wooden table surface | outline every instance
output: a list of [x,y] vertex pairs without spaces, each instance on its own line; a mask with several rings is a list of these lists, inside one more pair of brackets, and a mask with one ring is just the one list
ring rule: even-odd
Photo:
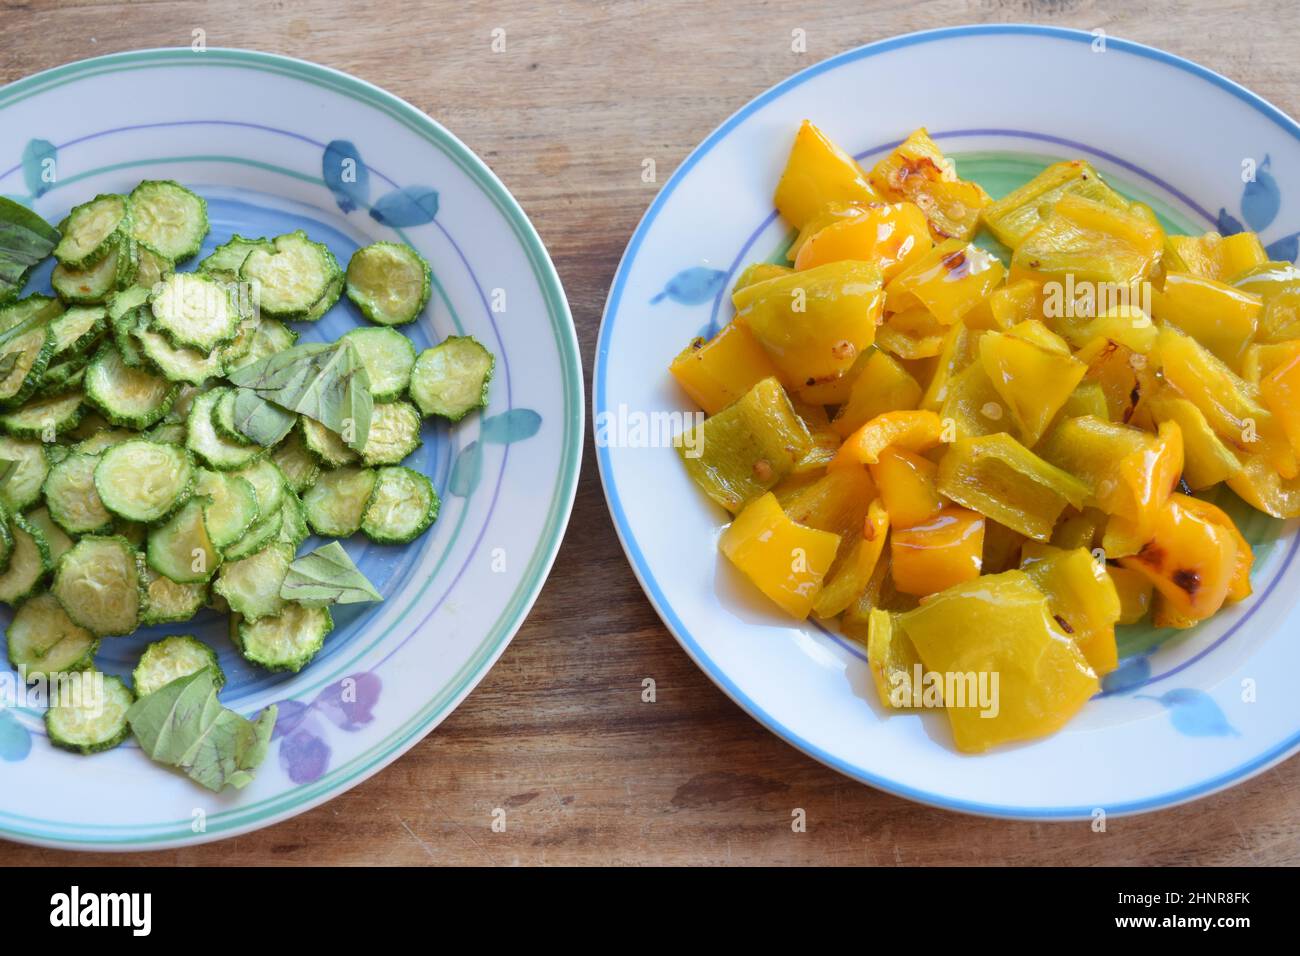
[[[1292,864],[1300,862],[1300,760],[1293,760],[1225,793],[1166,812],[1110,822],[1104,834],[1084,824],[1013,823],[966,817],[921,807],[851,782],[793,749],[746,716],[692,664],[652,611],[624,559],[606,510],[590,445],[571,523],[553,572],[528,621],[482,684],[439,729],[385,771],[322,807],[261,832],[185,850],[123,856],[83,855],[5,844],[4,863],[265,864]],[[850,47],[913,30],[979,21],[1028,21],[1106,31],[1187,56],[1247,85],[1292,115],[1300,115],[1299,6],[1275,3],[1265,19],[1245,0],[1135,5],[1084,0],[930,0],[752,4],[739,14],[721,0],[660,2],[347,3],[342,0],[151,2],[0,0],[0,84],[73,60],[135,48],[184,45],[202,28],[209,45],[254,48],[318,61],[387,88],[441,121],[487,161],[520,201],[546,241],[569,295],[589,380],[601,310],[622,250],[656,189],[641,182],[642,160],[655,158],[661,184],[680,160],[725,117],[786,75]],[[791,30],[806,30],[807,53],[791,53]],[[641,681],[657,681],[658,702],[641,703]],[[507,831],[492,832],[492,810],[507,807]],[[806,810],[807,831],[791,832],[792,809]],[[491,34],[506,29],[506,52],[492,53]]]

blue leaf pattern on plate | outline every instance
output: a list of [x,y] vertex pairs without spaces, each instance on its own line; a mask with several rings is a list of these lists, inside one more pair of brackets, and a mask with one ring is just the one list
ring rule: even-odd
[[1184,688],[1169,691],[1157,697],[1138,695],[1143,699],[1155,700],[1164,706],[1169,712],[1174,728],[1184,735],[1200,737],[1209,736],[1239,736],[1239,732],[1230,724],[1218,704],[1206,692],[1196,689]]
[[508,444],[530,438],[539,431],[542,421],[541,415],[532,409],[513,409],[485,420],[482,425],[481,440],[486,443],[495,444]]
[[1121,693],[1138,686],[1145,682],[1150,677],[1151,669],[1149,659],[1145,656],[1137,656],[1123,661],[1117,669],[1108,674],[1103,678],[1102,685],[1103,690],[1108,693]]
[[1268,244],[1265,249],[1266,254],[1270,260],[1281,262],[1294,262],[1300,252],[1300,233],[1294,233]]
[[472,494],[480,479],[482,467],[482,448],[478,441],[474,441],[462,448],[458,454],[452,469],[448,484],[451,494],[461,497],[467,497]]
[[340,729],[353,732],[373,721],[373,707],[377,703],[382,687],[381,679],[373,673],[360,673],[329,685],[315,699],[312,706]]
[[57,148],[50,142],[40,139],[33,139],[27,143],[22,156],[23,178],[29,192],[33,197],[39,197],[45,194],[54,184],[51,177],[47,177],[46,172],[49,164],[57,159]]
[[1255,171],[1254,179],[1245,184],[1241,201],[1241,210],[1244,218],[1254,231],[1260,232],[1274,221],[1280,206],[1280,191],[1275,179],[1268,170],[1271,160],[1267,154]]
[[439,206],[439,196],[437,191],[429,187],[421,186],[408,186],[388,194],[377,201],[369,213],[377,222],[392,227],[406,227],[427,224],[435,219]]
[[379,699],[382,688],[382,680],[370,671],[351,675],[326,687],[308,704],[293,699],[280,701],[272,739],[281,741],[278,757],[281,767],[294,783],[301,784],[319,779],[328,769],[332,750],[324,739],[328,726],[318,718],[322,714],[335,728],[354,733],[372,722],[373,710]]
[[328,768],[331,750],[324,740],[306,728],[300,728],[282,740],[279,752],[279,762],[281,767],[295,784],[308,783],[320,778]]
[[368,202],[370,183],[368,170],[361,158],[357,147],[348,140],[335,140],[326,145],[322,158],[322,178],[333,195],[340,210],[346,213]]
[[1243,226],[1240,221],[1227,212],[1225,208],[1220,208],[1217,219],[1217,230],[1221,235],[1226,236],[1236,234],[1245,231]]
[[696,305],[701,304],[713,298],[721,287],[726,278],[726,272],[704,267],[691,267],[676,274],[667,284],[664,289],[650,300],[650,304],[656,304],[666,298],[683,305]]
[[31,734],[8,710],[0,710],[0,760],[11,762],[21,761],[27,757],[31,749]]

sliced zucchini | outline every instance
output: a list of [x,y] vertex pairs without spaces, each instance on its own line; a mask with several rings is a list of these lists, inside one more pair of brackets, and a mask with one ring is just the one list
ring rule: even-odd
[[237,444],[246,445],[254,444],[252,439],[240,432],[235,425],[234,406],[237,391],[232,388],[223,388],[220,397],[213,406],[212,415],[213,427],[222,438]]
[[155,424],[165,416],[176,399],[178,387],[164,378],[144,369],[128,366],[115,346],[105,342],[87,368],[84,380],[84,388],[87,400],[104,414],[113,424],[140,430]]
[[64,265],[75,268],[84,268],[102,260],[118,247],[122,238],[131,233],[131,211],[126,196],[110,194],[98,196],[90,201],[73,208],[62,229],[62,239],[54,250],[55,257]]
[[7,434],[17,438],[29,438],[41,441],[53,441],[56,436],[61,435],[76,427],[82,416],[84,394],[78,391],[67,394],[31,400],[20,408],[0,414],[0,428]]
[[183,622],[192,619],[208,600],[208,588],[206,584],[194,583],[183,584],[177,583],[146,566],[145,573],[146,586],[145,607],[141,617],[141,626]]
[[142,181],[130,194],[132,225],[131,233],[134,238],[173,263],[181,262],[198,253],[209,228],[205,200],[184,187],[172,181]]
[[279,509],[286,487],[285,479],[277,467],[269,459],[261,459],[235,473],[251,483],[256,493],[259,512],[266,517]]
[[88,306],[74,306],[50,322],[50,328],[54,341],[54,357],[58,359],[85,352],[96,340],[107,326],[107,310],[99,304]]
[[20,514],[14,514],[10,517],[13,546],[7,570],[0,577],[0,601],[14,606],[39,590],[51,565],[48,546],[42,533]]
[[297,334],[282,323],[266,316],[262,316],[254,333],[248,351],[241,356],[228,362],[226,368],[227,373],[289,348],[296,342]]
[[134,285],[147,291],[152,290],[156,284],[164,280],[174,272],[174,263],[159,252],[137,238],[134,242],[136,251],[137,267]]
[[328,287],[325,293],[301,320],[312,322],[319,320],[330,310],[339,299],[344,289],[345,281],[341,270]]
[[233,370],[236,365],[252,348],[261,319],[255,312],[253,315],[241,318],[234,338],[223,346],[218,353],[223,370]]
[[[112,527],[112,534],[125,538],[133,547],[142,552],[146,545],[149,529],[147,525],[141,523],[115,518]],[[147,576],[148,569],[147,564],[145,570]]]
[[224,284],[209,276],[191,273],[176,273],[160,283],[150,297],[153,320],[152,327],[161,332],[176,346],[194,349],[206,354],[234,338],[242,317],[232,306],[228,289]]
[[55,523],[70,535],[108,533],[112,526],[112,516],[105,506],[98,492],[94,476],[100,461],[99,455],[74,451],[60,462],[51,467],[42,488],[50,514]]
[[282,519],[280,528],[275,540],[288,545],[295,554],[298,548],[311,534],[306,522],[305,507],[296,493],[286,492],[281,507]]
[[212,409],[221,397],[224,389],[213,389],[194,398],[187,421],[186,446],[211,468],[222,471],[236,470],[247,465],[260,456],[263,450],[260,446],[238,444],[223,437],[214,429]]
[[139,553],[124,537],[114,536],[84,536],[61,558],[55,571],[51,590],[75,623],[99,636],[128,635],[138,626],[143,600],[142,566]]
[[[80,681],[78,685],[60,684],[57,697],[46,711],[45,720],[47,735],[54,746],[86,755],[110,750],[124,741],[130,732],[126,715],[136,698],[118,677],[104,675],[101,690],[87,690],[98,686],[98,679]],[[72,690],[73,685],[81,688],[79,695]]]
[[40,496],[42,485],[49,470],[49,463],[42,444],[36,441],[0,436],[0,459],[16,463],[12,472],[0,486],[0,504],[13,513],[21,512],[36,503]]
[[[39,507],[26,513],[26,520],[42,534],[47,543],[51,565],[55,565],[61,556],[73,546],[74,540],[55,523],[46,507]],[[5,538],[10,535],[6,522],[0,532],[0,552],[7,554],[7,550],[4,545]],[[12,537],[9,541],[12,547]]]
[[203,499],[192,498],[165,522],[149,530],[146,554],[148,566],[179,584],[194,584],[206,582],[214,575],[223,558],[213,545],[204,520]]
[[206,667],[212,668],[214,685],[218,688],[225,684],[225,676],[220,667],[216,653],[212,648],[190,635],[173,635],[148,645],[131,677],[137,697],[145,697],[178,679],[191,675]]
[[250,621],[279,614],[286,602],[280,597],[280,590],[289,567],[294,558],[294,552],[286,545],[273,541],[265,548],[243,559],[228,562],[223,565],[213,588],[214,592],[224,597],[232,610]]
[[0,575],[8,570],[14,547],[14,541],[10,516],[4,507],[0,504]]
[[438,415],[457,422],[474,409],[486,406],[490,381],[493,373],[495,360],[492,354],[471,336],[451,336],[438,345],[421,353],[413,368],[409,389],[410,396],[424,416]]
[[298,672],[311,661],[323,646],[324,640],[334,626],[328,607],[309,608],[295,602],[286,604],[278,615],[253,621],[241,620],[238,625],[238,646],[245,659],[272,671]]
[[419,411],[407,401],[374,404],[368,435],[362,453],[362,461],[366,466],[396,465],[422,445],[421,430],[421,417]]
[[283,524],[283,510],[280,509],[261,519],[255,524],[239,539],[223,550],[223,557],[230,561],[242,560],[256,553],[280,536]]
[[373,469],[344,466],[322,474],[315,485],[302,497],[308,523],[314,532],[323,536],[346,538],[360,530],[365,510],[376,483],[376,473]]
[[353,463],[359,460],[357,453],[346,445],[339,434],[327,428],[316,420],[300,415],[299,422],[299,430],[306,448],[318,458],[327,468],[334,468]]
[[53,595],[42,592],[24,601],[18,608],[8,628],[7,643],[9,662],[19,673],[23,680],[85,670],[93,666],[93,658],[100,642],[90,632],[74,623]]
[[247,479],[227,472],[217,472],[200,469],[196,484],[196,494],[205,498],[204,513],[206,527],[213,547],[219,550],[225,549],[240,539],[256,522],[260,515],[255,488]]
[[15,334],[0,345],[0,408],[11,408],[22,404],[39,385],[54,353],[54,339],[47,326],[38,325],[22,331],[15,329]]
[[372,328],[365,327],[355,329],[344,335],[343,339],[351,343],[368,375],[372,397],[375,402],[388,402],[401,398],[407,390],[417,355],[414,344],[402,333],[390,328],[378,327]]
[[84,381],[85,370],[90,358],[84,356],[77,356],[48,367],[36,389],[32,393],[26,404],[63,395],[73,391],[81,391]]
[[263,238],[248,239],[236,233],[227,242],[220,245],[196,266],[200,272],[232,278],[238,278],[242,266],[249,253],[258,248],[271,252],[275,251],[274,245],[270,240]]
[[51,284],[54,290],[65,302],[81,305],[91,305],[105,302],[117,290],[129,286],[135,277],[135,261],[131,256],[128,240],[119,239],[107,255],[85,268],[76,268],[60,263],[54,267],[51,276]]
[[[93,434],[83,439],[73,446],[73,450],[85,454],[97,456],[106,449],[115,445],[138,437],[138,433],[129,429],[117,428],[102,428]],[[74,437],[77,429],[70,437]]]
[[134,368],[144,365],[144,358],[135,335],[136,329],[147,326],[151,315],[147,307],[150,290],[136,286],[115,294],[107,303],[108,324],[113,340],[125,364]]
[[181,422],[171,422],[164,420],[143,434],[146,439],[153,442],[179,445],[183,445],[188,434],[186,426]]
[[183,384],[171,409],[165,417],[163,421],[179,423],[183,425],[187,422],[190,409],[195,398],[202,394],[204,390],[193,385]]
[[411,247],[391,242],[380,242],[359,249],[352,256],[347,269],[347,294],[369,320],[379,325],[392,326],[411,322],[420,314],[428,300],[431,288],[431,270],[427,262]]
[[320,473],[320,467],[316,458],[306,446],[300,429],[296,429],[273,449],[270,456],[271,460],[279,469],[288,487],[299,495],[315,482]]
[[0,339],[8,340],[8,333],[21,327],[31,328],[54,319],[64,311],[64,306],[59,300],[45,295],[34,294],[0,307]]
[[310,240],[302,230],[274,238],[274,252],[261,248],[251,250],[241,266],[240,279],[258,284],[261,313],[269,317],[285,320],[304,319],[327,296],[340,271],[337,261],[326,246]]
[[422,533],[435,521],[439,511],[440,502],[431,482],[427,477],[409,468],[398,466],[377,469],[375,485],[363,515],[361,529],[371,540],[381,544],[403,544],[413,540]]
[[191,455],[181,446],[142,439],[137,439],[116,445],[104,451],[94,473],[94,484],[106,508],[114,514],[127,520],[148,523],[161,520],[185,502],[192,495],[195,471]]
[[169,381],[196,385],[202,385],[209,379],[221,374],[224,368],[219,351],[204,353],[194,349],[176,346],[165,336],[147,327],[136,327],[133,334],[147,363]]

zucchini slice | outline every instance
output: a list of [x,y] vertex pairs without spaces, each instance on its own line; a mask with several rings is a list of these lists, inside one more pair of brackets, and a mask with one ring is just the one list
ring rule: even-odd
[[42,489],[52,520],[69,535],[108,533],[112,525],[112,516],[103,503],[96,486],[95,473],[100,461],[99,455],[75,451],[50,468]]
[[41,532],[19,513],[11,516],[11,529],[13,545],[7,570],[0,577],[0,602],[14,605],[38,591],[51,566],[48,546]]
[[7,645],[9,661],[24,681],[34,678],[85,670],[93,666],[93,658],[100,642],[90,632],[74,623],[53,595],[46,592],[30,597],[19,606],[8,628]]
[[197,584],[209,581],[221,563],[221,554],[213,545],[204,520],[203,500],[192,498],[165,522],[149,530],[146,551],[147,565],[178,584]]
[[264,450],[259,446],[238,444],[225,438],[216,431],[213,422],[213,408],[226,389],[214,389],[197,396],[194,400],[187,419],[187,430],[186,447],[211,468],[221,471],[235,470],[244,467],[259,457]]
[[369,320],[379,325],[390,326],[408,323],[416,319],[427,303],[430,294],[432,273],[428,263],[413,249],[405,245],[389,242],[380,242],[358,249],[350,259],[346,275],[347,295]]
[[60,298],[66,302],[81,305],[90,305],[103,303],[117,290],[130,286],[134,280],[136,272],[136,260],[131,253],[131,240],[119,239],[114,247],[103,258],[84,268],[76,268],[60,263],[54,267],[51,276],[51,285]]
[[[146,545],[149,530],[148,526],[138,522],[134,522],[116,518],[113,522],[111,534],[123,537],[135,548],[142,552]],[[147,575],[148,568],[147,563],[144,569]]]
[[241,620],[238,626],[238,645],[244,658],[271,671],[298,672],[311,661],[323,646],[324,640],[334,626],[328,607],[309,608],[295,602],[288,602],[278,615],[253,621]]
[[164,444],[183,445],[187,436],[187,430],[183,422],[171,422],[164,420],[144,433],[144,437],[150,441]]
[[353,463],[359,460],[358,454],[346,445],[339,434],[329,429],[315,420],[301,415],[299,421],[299,430],[305,446],[312,454],[316,455],[327,468],[334,468]]
[[152,327],[166,335],[175,346],[195,349],[205,354],[235,337],[242,316],[233,308],[227,285],[209,276],[192,273],[176,273],[160,283],[150,297],[153,320]]
[[33,399],[20,408],[0,414],[0,427],[6,434],[18,438],[27,438],[43,441],[53,441],[55,437],[71,430],[80,422],[83,410],[83,393],[77,391],[62,395]]
[[145,574],[146,586],[145,607],[140,620],[142,626],[182,622],[192,619],[204,605],[208,597],[208,588],[206,584],[193,583],[183,584],[174,582],[165,576],[160,575],[146,565]]
[[94,473],[94,484],[106,508],[114,514],[127,520],[148,523],[160,520],[170,514],[190,497],[194,486],[195,470],[191,456],[182,446],[137,439],[116,445],[104,451]]
[[131,233],[134,238],[172,263],[181,262],[197,254],[209,229],[205,200],[174,181],[156,180],[140,182],[130,194],[132,225]]
[[41,493],[41,487],[49,471],[49,462],[42,444],[36,441],[0,436],[0,459],[15,462],[14,470],[0,486],[0,503],[12,513],[23,511],[37,502]]
[[297,334],[279,321],[262,316],[254,332],[248,349],[243,355],[228,362],[226,366],[227,374],[290,347],[297,341]]
[[7,340],[9,336],[5,335],[22,326],[31,328],[54,319],[64,311],[64,306],[59,300],[45,295],[34,294],[0,307],[0,338]]
[[235,337],[229,342],[222,346],[218,354],[223,370],[229,369],[233,370],[236,364],[251,350],[256,333],[261,321],[259,316],[255,313],[241,318]]
[[242,445],[249,445],[254,444],[253,440],[239,431],[235,424],[234,407],[237,391],[232,388],[223,388],[220,397],[213,406],[212,415],[212,420],[215,431],[224,439]]
[[290,492],[285,494],[281,509],[282,517],[281,526],[275,540],[285,544],[296,554],[297,550],[311,533],[306,521],[305,508],[297,494]]
[[166,257],[137,238],[134,242],[136,253],[137,265],[134,285],[150,292],[157,284],[170,276],[174,271],[174,264]]
[[299,495],[315,482],[320,473],[320,467],[316,458],[306,447],[300,429],[295,429],[283,441],[272,450],[270,459],[280,471],[288,487]]
[[213,252],[203,259],[197,266],[199,272],[231,278],[238,278],[240,270],[249,253],[258,248],[274,252],[274,244],[266,238],[246,238],[236,233],[226,242],[216,247]]
[[401,398],[407,390],[417,355],[414,344],[402,333],[390,328],[380,327],[361,327],[347,333],[342,337],[352,343],[357,355],[367,372],[373,400],[377,403],[388,402]]
[[[73,546],[74,540],[55,523],[46,507],[41,507],[29,511],[25,516],[27,521],[42,534],[47,543],[51,566],[55,565],[61,556]],[[10,534],[7,523],[3,523],[3,531],[0,531],[0,553],[7,557],[8,552],[3,543]],[[8,537],[9,547],[12,547],[12,538]]]
[[409,468],[398,466],[377,469],[375,485],[363,515],[361,530],[373,541],[380,544],[404,544],[413,540],[425,531],[437,518],[440,502],[431,482],[427,477]]
[[240,279],[258,284],[261,311],[265,316],[285,320],[305,319],[330,292],[340,271],[337,261],[327,247],[308,238],[305,232],[297,231],[273,239],[274,252],[261,248],[251,250],[241,266]]
[[203,506],[205,523],[213,547],[221,551],[240,539],[256,522],[260,515],[256,492],[252,484],[244,478],[227,472],[219,472],[200,469],[196,483],[196,494],[206,499]]
[[192,348],[175,346],[167,337],[150,328],[138,326],[132,331],[139,346],[139,350],[152,368],[157,370],[167,381],[197,385],[202,385],[209,379],[222,374],[224,367],[220,352],[216,351],[204,353]]
[[10,408],[20,405],[30,396],[40,383],[54,352],[54,339],[47,325],[38,325],[25,330],[14,330],[16,334],[0,345],[0,408]]
[[139,553],[124,537],[114,536],[84,536],[58,561],[51,590],[73,621],[97,636],[128,635],[138,626],[143,600],[142,566]]
[[275,465],[267,459],[262,459],[235,473],[250,483],[255,491],[259,511],[261,515],[268,516],[278,510],[287,487],[283,476]]
[[240,614],[249,622],[275,615],[282,611],[286,603],[280,596],[280,590],[289,567],[294,558],[294,551],[284,544],[272,542],[265,548],[245,558],[224,563],[213,587],[214,592],[224,597],[233,611]]
[[261,519],[255,524],[239,539],[222,551],[224,559],[230,561],[242,560],[256,553],[280,536],[283,525],[283,511],[280,509]]
[[8,570],[10,561],[14,548],[14,540],[10,525],[10,518],[8,512],[0,504],[0,575]]
[[47,734],[52,744],[63,749],[87,755],[112,749],[125,740],[129,733],[127,713],[136,698],[118,677],[104,675],[101,691],[97,690],[98,679],[78,681],[79,695],[74,693],[71,685],[61,682],[57,699],[53,700],[45,715]]
[[317,482],[303,497],[308,524],[316,534],[329,537],[346,538],[360,530],[364,513],[376,483],[376,473],[373,469],[345,466],[322,474]]
[[413,368],[409,389],[410,397],[425,416],[438,415],[459,422],[468,412],[487,405],[489,385],[495,365],[494,356],[471,336],[451,336],[438,345],[421,353]]
[[50,328],[54,341],[54,358],[59,359],[72,355],[85,353],[107,326],[107,310],[101,305],[90,306],[73,306],[50,322]]
[[122,238],[131,233],[131,212],[127,197],[106,193],[72,209],[62,229],[62,239],[53,251],[60,263],[73,268],[84,268],[102,260],[119,246]]
[[309,311],[302,317],[302,321],[314,322],[323,317],[334,305],[339,299],[344,289],[345,281],[341,270],[327,288],[325,293]]
[[138,430],[142,430],[156,423],[168,413],[178,394],[177,385],[147,370],[128,366],[115,346],[105,343],[88,366],[83,383],[87,400],[98,409],[114,424]]
[[[101,428],[94,433],[83,439],[73,446],[72,450],[85,454],[97,456],[108,448],[121,443],[138,437],[138,433],[129,429],[119,428]],[[71,437],[76,437],[77,428]]]
[[213,684],[219,688],[225,683],[225,676],[219,665],[216,652],[210,647],[191,635],[172,635],[148,645],[132,675],[132,681],[137,697],[144,697],[183,677],[188,676],[206,667],[213,668]]
[[397,465],[422,445],[421,430],[421,417],[419,411],[407,401],[374,404],[368,435],[362,453],[362,461],[366,466]]
[[114,342],[125,363],[134,368],[145,363],[134,335],[135,330],[147,324],[148,314],[146,308],[151,290],[138,286],[134,286],[110,297],[106,304],[108,323]]

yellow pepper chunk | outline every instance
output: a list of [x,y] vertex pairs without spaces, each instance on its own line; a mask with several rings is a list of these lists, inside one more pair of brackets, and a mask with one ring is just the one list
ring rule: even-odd
[[1296,455],[1300,457],[1300,342],[1289,343],[1277,364],[1260,381],[1260,393],[1266,405],[1279,421]]
[[800,227],[831,203],[868,203],[879,199],[855,160],[832,142],[813,124],[806,120],[801,125],[775,193],[775,205],[784,219],[796,228]]
[[1155,423],[1172,422],[1178,426],[1184,445],[1184,464],[1182,478],[1194,490],[1201,490],[1227,480],[1241,471],[1241,465],[1236,456],[1213,431],[1202,412],[1191,402],[1181,397],[1169,387],[1165,386],[1154,390],[1143,398],[1143,406]]
[[877,462],[882,451],[892,445],[911,451],[924,452],[941,443],[944,431],[942,419],[934,412],[922,410],[901,410],[882,413],[864,424],[846,438],[835,458],[829,466],[832,470],[841,468],[852,469]]
[[1231,367],[1239,368],[1242,354],[1255,335],[1263,305],[1260,297],[1209,278],[1182,272],[1167,272],[1163,289],[1152,292],[1153,318],[1193,337]]
[[777,375],[777,371],[771,360],[743,323],[734,321],[723,327],[711,340],[696,339],[676,357],[670,366],[670,371],[686,393],[710,416],[743,397],[758,381]]
[[1164,234],[1155,218],[1134,209],[1121,210],[1109,204],[1066,193],[1052,208],[1048,215],[1014,251],[1010,279],[1033,278],[1041,282],[1049,281],[1098,284],[1111,288],[1131,288],[1150,273],[1158,261],[1164,246]]
[[1042,221],[1045,215],[1065,193],[1072,193],[1103,202],[1122,210],[1128,208],[1129,203],[1110,188],[1091,165],[1083,161],[1074,160],[1054,164],[1045,169],[1029,182],[984,208],[981,218],[990,231],[1004,244],[1014,250]]
[[896,623],[896,614],[877,608],[870,611],[868,621],[868,662],[880,702],[887,710],[910,709],[914,706],[914,680],[920,659],[905,632]]
[[856,216],[840,218],[813,235],[802,245],[795,259],[795,269],[801,271],[831,262],[849,259],[870,262],[878,266],[886,282],[926,254],[933,245],[924,213],[911,202],[871,206]]
[[854,381],[850,392],[830,426],[842,437],[847,437],[867,422],[885,412],[915,408],[921,399],[921,388],[914,378],[896,359],[881,351],[873,350],[867,359],[864,368]]
[[890,528],[890,517],[879,500],[873,500],[860,527],[852,536],[843,537],[839,554],[827,575],[824,586],[814,604],[814,613],[821,618],[835,617],[860,598],[869,585],[883,552]]
[[950,325],[960,320],[1000,285],[1007,271],[998,258],[986,250],[956,238],[940,243],[893,278],[886,287],[887,307],[890,312],[903,312],[920,307],[926,309],[941,324]]
[[1140,621],[1151,611],[1153,586],[1149,578],[1143,574],[1118,565],[1107,565],[1106,570],[1115,588],[1120,604],[1120,614],[1117,624],[1130,625]]
[[790,615],[799,619],[806,619],[822,586],[822,581],[834,558],[840,542],[838,535],[799,525],[787,516],[772,493],[767,493],[749,504],[722,534],[719,545],[722,552],[759,590]]
[[738,277],[732,289],[733,294],[758,283],[790,274],[793,270],[789,267],[773,263],[760,263],[752,263],[744,269]]
[[[991,382],[1008,407],[1026,443],[1032,445],[1037,442],[1086,373],[1088,367],[1067,352],[1050,351],[1015,334],[1009,333],[987,332],[979,341],[980,359]],[[1029,322],[1025,326],[1042,328],[1041,323]]]
[[922,127],[915,131],[898,147],[871,170],[869,180],[873,188],[887,198],[897,201],[905,200],[915,203],[927,216],[931,231],[936,241],[952,238],[969,241],[978,227],[980,211],[990,202],[990,196],[977,184],[960,180],[951,161],[947,159]]
[[974,511],[957,507],[946,507],[925,521],[907,528],[893,528],[890,535],[891,555],[891,571],[895,585],[903,593],[923,596],[936,593],[979,576],[981,572],[985,522],[983,516]]
[[947,400],[956,376],[974,360],[978,347],[978,332],[961,323],[956,323],[948,330],[941,349],[935,360],[933,372],[920,402],[921,408],[937,412]]
[[861,529],[870,504],[878,495],[868,471],[864,469],[847,469],[827,472],[813,481],[779,497],[784,511],[797,523],[846,537]]
[[799,388],[839,378],[853,366],[859,354],[872,344],[884,300],[879,271],[867,262],[840,261],[755,284],[732,295],[738,319],[746,323],[757,341],[767,350],[787,387]]
[[[898,618],[927,671],[942,676],[944,685],[962,693],[944,695],[956,746],[964,752],[982,752],[996,745],[1042,737],[1061,729],[1099,689],[1099,680],[1075,642],[1055,622],[1046,596],[1023,571],[1014,570],[996,575],[987,575],[940,593]],[[988,705],[972,704],[971,683],[978,689],[981,679],[986,685]]]
[[1179,500],[1184,508],[1225,530],[1234,541],[1236,546],[1236,557],[1232,575],[1230,580],[1226,599],[1233,602],[1242,600],[1252,593],[1250,578],[1254,556],[1251,547],[1230,517],[1221,509],[1209,502],[1193,497],[1184,496]]
[[938,465],[915,453],[891,446],[882,451],[877,462],[869,466],[871,475],[878,489],[893,526],[897,528],[907,528],[929,519],[942,509],[944,503],[937,489]]
[[1277,518],[1287,519],[1300,517],[1300,478],[1283,478],[1264,455],[1254,454],[1244,456],[1241,460],[1241,471],[1227,479],[1227,485],[1245,501],[1258,510]]
[[1267,261],[1267,254],[1257,235],[1252,232],[1242,232],[1225,237],[1221,244],[1222,257],[1221,274],[1216,277],[1222,281],[1231,282]]
[[1101,677],[1118,667],[1118,655],[1114,628],[1121,614],[1120,598],[1113,582],[1106,572],[1104,564],[1096,559],[1089,548],[1064,550],[1030,541],[1024,547],[1022,568],[1048,597],[1055,620],[1066,633],[1071,635],[1095,672]]

